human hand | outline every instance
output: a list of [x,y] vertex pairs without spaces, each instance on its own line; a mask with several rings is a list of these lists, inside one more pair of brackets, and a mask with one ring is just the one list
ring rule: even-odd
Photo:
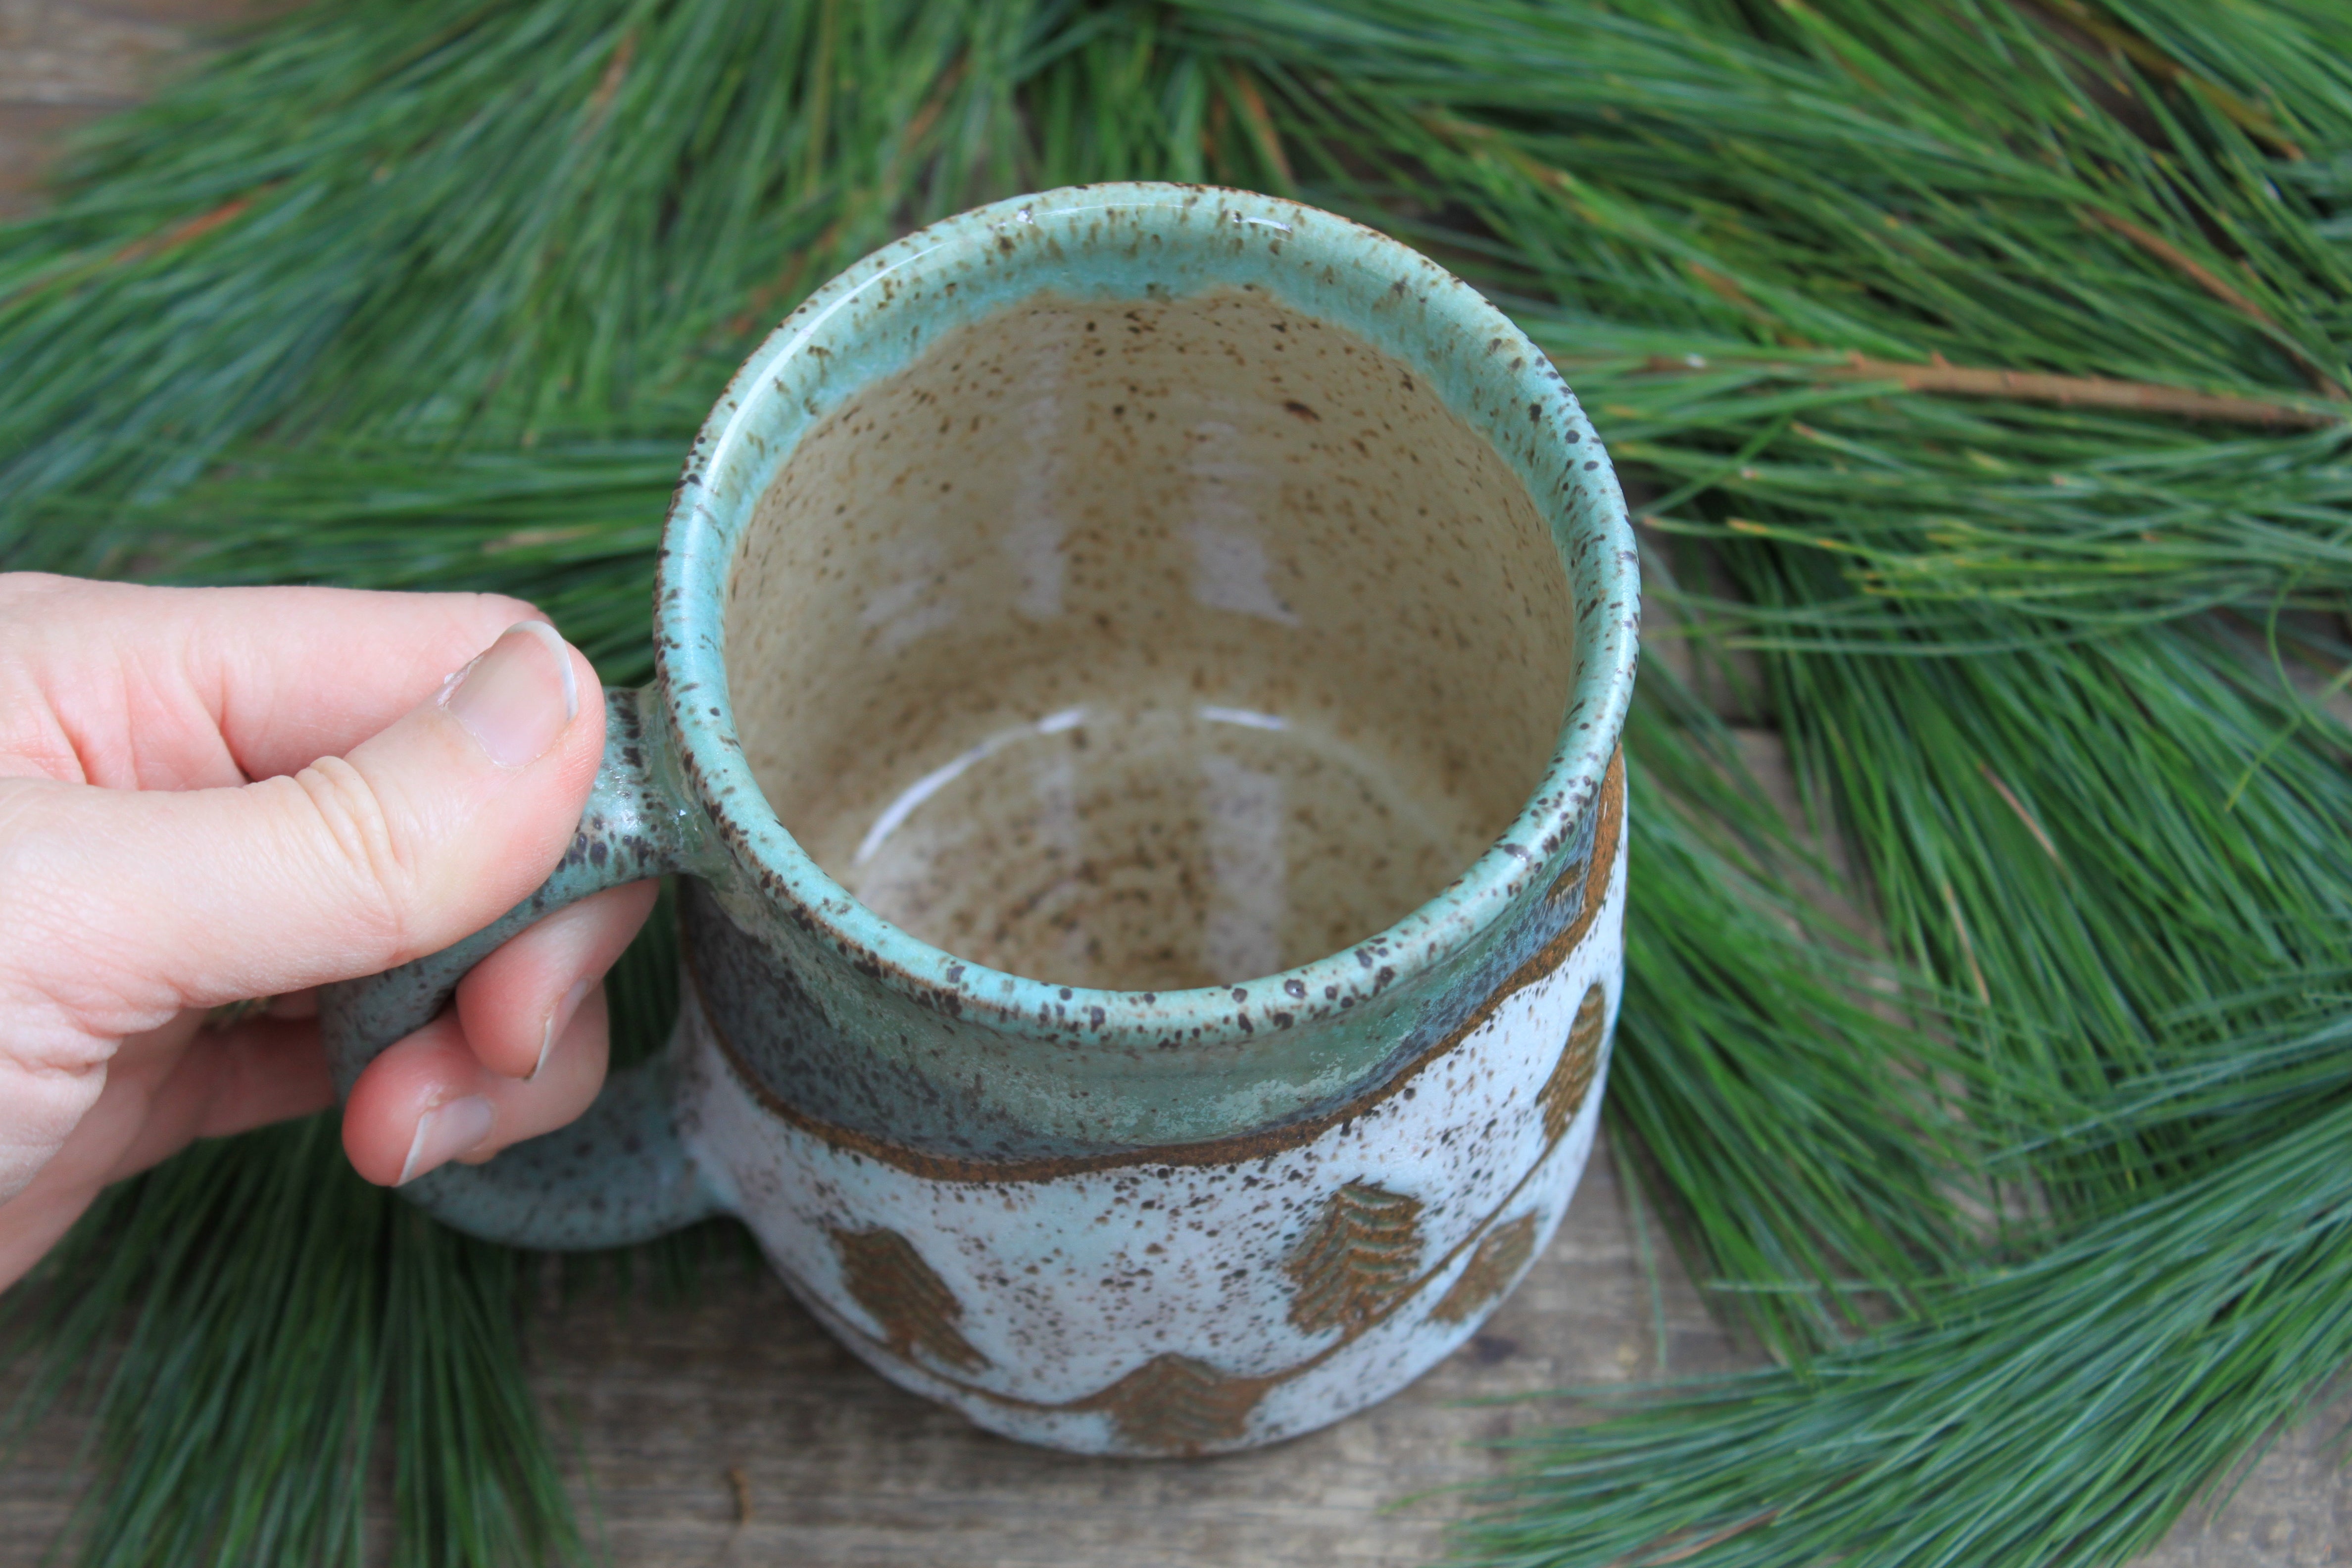
[[[544,881],[572,839],[601,756],[604,713],[593,668],[524,603],[489,595],[378,594],[302,588],[173,590],[0,574],[0,1289],[22,1276],[104,1187],[190,1142],[322,1109],[333,1101],[309,989],[400,965],[486,926]],[[445,1016],[383,1053],[363,1072],[343,1111],[344,1148],[362,1176],[388,1185],[552,1130],[585,1110],[604,1079],[608,1033],[600,981],[653,907],[651,882],[583,900],[508,942],[469,973]],[[267,995],[270,1008],[216,1030],[204,1026],[209,1009]]]

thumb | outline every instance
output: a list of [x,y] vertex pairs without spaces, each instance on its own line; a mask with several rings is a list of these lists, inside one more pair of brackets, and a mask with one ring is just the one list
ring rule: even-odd
[[322,758],[299,773],[238,787],[184,792],[127,792],[55,784],[9,813],[16,859],[37,862],[18,889],[42,889],[48,911],[31,916],[35,928],[51,927],[43,966],[81,994],[55,997],[89,1033],[110,1037],[149,1026],[175,1009],[280,993],[381,971],[440,948],[487,924],[529,894],[554,868],[573,834],[597,767],[604,729],[601,690],[591,665],[543,621],[516,624],[428,701],[340,758]]

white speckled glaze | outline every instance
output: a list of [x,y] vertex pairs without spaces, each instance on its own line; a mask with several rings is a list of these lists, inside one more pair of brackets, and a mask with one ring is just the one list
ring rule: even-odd
[[[1091,1454],[1145,1456],[1231,1451],[1309,1432],[1395,1393],[1457,1348],[1504,1299],[1564,1216],[1595,1136],[1621,980],[1624,855],[1621,837],[1603,902],[1581,943],[1410,1078],[1407,1086],[1293,1146],[1253,1158],[1192,1163],[1134,1163],[1014,1180],[921,1174],[776,1117],[749,1087],[691,997],[682,1025],[691,1145],[732,1177],[735,1204],[794,1293],[856,1354],[899,1385],[952,1406],[983,1427],[1022,1440]],[[1291,1320],[1298,1286],[1286,1268],[1329,1194],[1355,1182],[1420,1203],[1404,1277],[1363,1313],[1310,1331]],[[969,1351],[927,1343],[853,1289],[836,1236],[879,1230],[903,1237],[955,1307],[938,1322]],[[1538,1095],[1569,1047],[1580,1003],[1596,988],[1603,999],[1588,1089],[1560,1122]],[[1121,1384],[1169,1355],[1197,1364],[1201,1377],[1151,1396],[1120,1397]],[[1465,1279],[1494,1237],[1485,1277]]]
[[1622,982],[1626,788],[1617,744],[1633,679],[1640,587],[1622,500],[1591,426],[1547,359],[1465,283],[1372,230],[1276,198],[1193,187],[1129,184],[1045,193],[969,213],[894,243],[822,288],[746,362],[694,445],[663,536],[654,686],[609,697],[607,758],[572,854],[535,898],[457,948],[324,996],[321,1023],[341,1082],[443,1005],[467,965],[529,921],[604,886],[668,871],[680,876],[685,1005],[670,1053],[613,1080],[579,1124],[404,1190],[473,1234],[541,1247],[614,1246],[722,1211],[741,1215],[802,1300],[883,1373],[1011,1436],[1092,1454],[1182,1455],[1239,1449],[1306,1432],[1393,1393],[1475,1331],[1553,1233],[1591,1148]]

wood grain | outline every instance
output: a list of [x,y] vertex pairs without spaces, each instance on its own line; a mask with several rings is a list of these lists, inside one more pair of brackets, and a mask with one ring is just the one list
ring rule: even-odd
[[[1659,1361],[1650,1297],[1609,1154],[1598,1152],[1562,1230],[1517,1291],[1463,1351],[1397,1398],[1337,1427],[1251,1455],[1195,1461],[1096,1461],[1031,1449],[977,1432],[954,1415],[889,1386],[831,1342],[772,1280],[744,1279],[681,1311],[595,1299],[541,1320],[532,1334],[535,1378],[559,1424],[585,1451],[588,1487],[616,1563],[676,1568],[724,1563],[925,1568],[995,1564],[1041,1568],[1275,1568],[1336,1563],[1405,1568],[1443,1555],[1444,1524],[1464,1511],[1459,1497],[1427,1498],[1382,1512],[1402,1497],[1494,1475],[1498,1457],[1475,1445],[1575,1415],[1563,1401],[1471,1408],[1462,1401],[1654,1375]],[[1684,1277],[1661,1277],[1668,1363],[1691,1371],[1735,1364],[1736,1352]],[[751,1511],[740,1522],[730,1472],[740,1471]]]
[[[1084,1459],[1011,1444],[887,1384],[843,1350],[762,1271],[719,1276],[691,1305],[663,1307],[613,1292],[541,1303],[527,1331],[532,1379],[559,1446],[573,1456],[577,1500],[615,1568],[690,1568],[776,1563],[837,1568],[1299,1568],[1332,1564],[1410,1568],[1444,1555],[1445,1525],[1465,1513],[1465,1499],[1440,1490],[1496,1475],[1501,1458],[1481,1444],[1579,1416],[1575,1404],[1552,1397],[1490,1407],[1465,1402],[1653,1376],[1732,1367],[1740,1358],[1684,1275],[1663,1268],[1654,1303],[1606,1143],[1598,1148],[1566,1223],[1517,1291],[1465,1349],[1396,1398],[1339,1426],[1254,1454],[1203,1460]],[[74,1419],[48,1421],[0,1473],[0,1568],[31,1568],[60,1527],[80,1479],[71,1457],[84,1432]],[[1651,1235],[1651,1250],[1665,1264],[1664,1237]]]

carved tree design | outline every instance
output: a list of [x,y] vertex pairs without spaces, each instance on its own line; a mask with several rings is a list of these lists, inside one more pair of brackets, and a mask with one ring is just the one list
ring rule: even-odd
[[829,1233],[842,1263],[847,1290],[880,1323],[888,1348],[911,1361],[917,1346],[929,1351],[938,1360],[958,1369],[971,1370],[988,1365],[987,1359],[965,1340],[956,1326],[963,1309],[947,1285],[901,1235],[887,1229],[851,1232],[836,1229]]
[[1597,982],[1589,988],[1578,1009],[1557,1064],[1537,1097],[1542,1109],[1547,1142],[1559,1140],[1580,1107],[1596,1074],[1604,1028],[1607,1004],[1602,988]]
[[1358,1331],[1378,1317],[1399,1292],[1410,1287],[1420,1260],[1422,1242],[1418,1221],[1423,1205],[1416,1199],[1353,1181],[1326,1199],[1318,1216],[1283,1266],[1297,1288],[1287,1315],[1291,1323],[1310,1333],[1332,1328]]
[[1478,1244],[1470,1260],[1445,1295],[1430,1312],[1431,1321],[1448,1323],[1462,1322],[1501,1296],[1533,1253],[1536,1215],[1528,1214],[1489,1231]]
[[1614,868],[1618,842],[1623,828],[1625,784],[1622,745],[1612,756],[1596,804],[1595,826],[1589,855],[1580,865],[1572,865],[1559,876],[1547,896],[1555,904],[1575,891],[1581,891],[1581,903],[1567,927],[1546,948],[1563,956],[1580,943],[1598,917]]
[[1229,1376],[1193,1358],[1171,1352],[1160,1355],[1074,1407],[1103,1410],[1110,1415],[1121,1437],[1135,1447],[1183,1455],[1195,1454],[1210,1445],[1241,1439],[1248,1418],[1275,1378]]

